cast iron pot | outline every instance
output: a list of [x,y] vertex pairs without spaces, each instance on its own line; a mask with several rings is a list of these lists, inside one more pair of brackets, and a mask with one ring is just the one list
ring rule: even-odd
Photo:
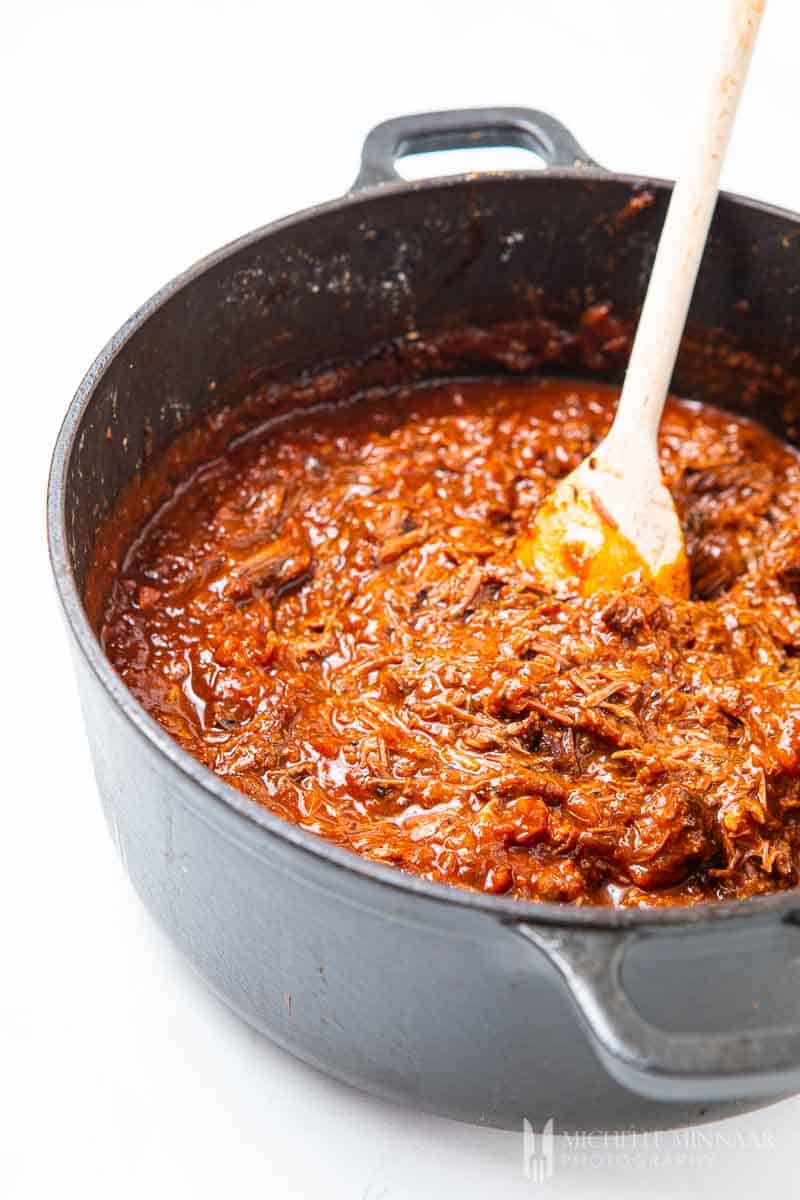
[[[83,588],[99,521],[150,451],[156,452],[237,379],[287,378],[335,359],[348,361],[387,339],[467,322],[485,328],[517,318],[526,305],[552,304],[576,322],[587,299],[612,300],[618,311],[635,313],[643,294],[670,188],[662,182],[609,174],[592,162],[561,124],[537,111],[497,109],[430,114],[386,122],[368,136],[355,189],[341,199],[264,227],[203,260],[148,301],[99,354],[71,404],[54,451],[48,501],[50,552],[73,649],[99,791],[120,857],[145,904],[209,985],[251,1024],[306,1061],[374,1094],[463,1120],[513,1128],[554,1117],[556,1129],[643,1129],[695,1122],[742,1110],[800,1089],[800,1008],[798,990],[800,894],[786,893],[687,910],[623,911],[520,902],[431,884],[334,847],[257,806],[183,752],[134,700],[105,658],[84,610]],[[789,437],[796,436],[789,396],[799,381],[795,342],[800,315],[800,216],[725,194],[720,199],[691,314],[696,344],[676,373],[676,390],[696,390],[698,379]],[[542,159],[546,169],[403,182],[393,167],[399,154],[479,144],[526,146]],[[721,333],[739,351],[718,353]],[[624,370],[623,359],[604,368],[613,378]]]

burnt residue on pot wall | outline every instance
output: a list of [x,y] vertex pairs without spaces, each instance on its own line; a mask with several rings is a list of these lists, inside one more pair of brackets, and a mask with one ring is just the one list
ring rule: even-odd
[[[258,234],[207,261],[201,278],[192,271],[183,286],[144,305],[147,325],[123,329],[79,432],[67,487],[69,548],[82,586],[98,522],[114,497],[148,458],[205,409],[272,383],[362,361],[369,351],[394,377],[490,369],[536,371],[541,365],[618,380],[624,371],[630,327],[641,303],[668,197],[665,185],[643,181],[515,176],[457,179],[381,191],[352,211],[348,200],[315,210],[303,219],[301,238],[293,221],[280,225],[260,244]],[[779,432],[796,420],[795,411],[781,412],[796,392],[800,367],[796,323],[800,321],[800,242],[780,215],[722,197],[692,308],[692,326],[675,380],[675,390],[753,409]],[[607,304],[626,337],[605,349],[580,337],[587,307]],[[87,489],[95,494],[89,511],[73,497]],[[557,330],[553,345],[544,322]],[[360,384],[347,372],[348,387]]]

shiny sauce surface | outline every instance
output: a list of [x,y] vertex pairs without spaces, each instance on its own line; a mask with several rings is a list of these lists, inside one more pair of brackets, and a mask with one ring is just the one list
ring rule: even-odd
[[241,791],[287,820],[362,855],[442,883],[539,900],[622,905],[684,904],[772,891],[796,885],[800,861],[800,459],[796,452],[753,423],[698,403],[670,400],[661,429],[661,462],[685,531],[693,584],[690,601],[669,601],[633,577],[623,593],[555,596],[544,591],[516,560],[516,542],[549,490],[590,452],[610,423],[618,393],[605,385],[557,380],[483,380],[419,386],[297,414],[254,430],[191,471],[141,527],[111,581],[100,626],[104,650],[137,699],[186,750]]

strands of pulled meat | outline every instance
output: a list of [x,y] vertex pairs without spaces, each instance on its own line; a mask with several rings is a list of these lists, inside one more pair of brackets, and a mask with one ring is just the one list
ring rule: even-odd
[[633,577],[624,594],[557,597],[545,594],[516,563],[515,539],[555,482],[589,453],[609,424],[617,393],[599,385],[485,380],[409,389],[354,409],[297,417],[223,455],[155,516],[132,548],[109,596],[101,637],[107,652],[135,695],[183,746],[239,789],[293,822],[367,856],[442,882],[521,897],[582,903],[685,904],[794,886],[800,856],[800,458],[754,424],[696,404],[671,401],[662,424],[662,464],[686,533],[693,589],[691,601],[666,601]]

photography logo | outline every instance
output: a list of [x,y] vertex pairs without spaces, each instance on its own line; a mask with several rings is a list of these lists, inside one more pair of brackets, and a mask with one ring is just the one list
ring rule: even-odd
[[523,1170],[525,1177],[535,1183],[540,1184],[552,1177],[554,1169],[555,1145],[554,1121],[551,1117],[538,1135],[526,1117],[523,1121]]

